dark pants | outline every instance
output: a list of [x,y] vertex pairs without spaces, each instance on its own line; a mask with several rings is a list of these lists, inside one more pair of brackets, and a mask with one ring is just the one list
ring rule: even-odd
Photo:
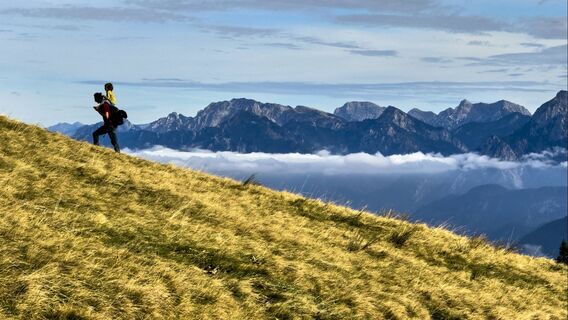
[[99,145],[99,136],[106,134],[108,134],[115,151],[120,153],[120,150],[115,130],[112,126],[104,125],[95,131],[94,131],[92,135],[93,135],[93,142],[95,145]]

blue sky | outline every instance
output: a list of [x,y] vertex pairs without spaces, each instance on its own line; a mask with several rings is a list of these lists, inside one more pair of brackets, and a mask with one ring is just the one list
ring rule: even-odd
[[119,104],[127,110],[133,123],[145,123],[175,111],[191,116],[212,101],[243,97],[289,105],[306,105],[330,111],[350,100],[367,100],[382,105],[393,105],[405,110],[415,107],[436,112],[457,105],[461,99],[488,102],[505,99],[522,104],[532,111],[567,85],[566,0],[405,0],[270,0],[179,0],[61,1],[31,0],[24,3],[0,2],[0,113],[29,122],[47,125],[62,121],[92,123],[99,120],[92,110],[92,93],[102,90],[103,82],[114,81]]

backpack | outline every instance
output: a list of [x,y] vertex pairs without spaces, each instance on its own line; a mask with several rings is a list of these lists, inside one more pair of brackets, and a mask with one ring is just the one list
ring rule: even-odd
[[111,104],[110,103],[111,119],[112,123],[117,126],[120,125],[124,124],[124,119],[127,119],[127,113],[123,110],[118,109],[117,107]]

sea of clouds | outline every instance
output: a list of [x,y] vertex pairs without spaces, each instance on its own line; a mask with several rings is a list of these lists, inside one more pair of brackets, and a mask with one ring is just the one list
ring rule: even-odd
[[272,189],[296,192],[310,197],[321,198],[356,207],[366,206],[377,210],[389,206],[396,209],[410,211],[427,202],[452,194],[462,194],[477,186],[495,184],[511,189],[539,188],[549,186],[567,186],[567,163],[555,161],[563,151],[548,152],[528,155],[520,161],[505,161],[472,153],[445,156],[438,154],[415,153],[411,154],[384,156],[380,154],[357,153],[345,155],[333,155],[324,151],[314,154],[287,153],[289,154],[218,152],[203,150],[180,151],[157,146],[150,149],[127,152],[135,156],[163,163],[167,163],[241,180],[255,174],[257,181]]
[[469,153],[446,156],[438,154],[426,154],[419,152],[411,154],[384,156],[379,153],[375,154],[359,153],[343,155],[334,155],[324,151],[313,154],[290,153],[282,154],[260,153],[241,153],[226,151],[215,152],[197,149],[186,151],[181,151],[158,146],[152,148],[138,151],[126,150],[128,154],[163,163],[168,163],[212,173],[243,173],[274,174],[278,173],[297,174],[350,175],[435,174],[454,171],[467,171],[488,169],[507,170],[539,169],[544,170],[567,170],[567,161],[559,162],[552,160],[562,151],[546,152],[539,154],[529,154],[519,161],[505,161],[473,153]]

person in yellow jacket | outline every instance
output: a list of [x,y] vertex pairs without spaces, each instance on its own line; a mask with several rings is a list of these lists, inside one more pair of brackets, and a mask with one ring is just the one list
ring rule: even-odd
[[105,89],[106,94],[106,98],[111,104],[116,106],[116,98],[113,93],[113,87],[112,83],[106,83],[104,87]]

